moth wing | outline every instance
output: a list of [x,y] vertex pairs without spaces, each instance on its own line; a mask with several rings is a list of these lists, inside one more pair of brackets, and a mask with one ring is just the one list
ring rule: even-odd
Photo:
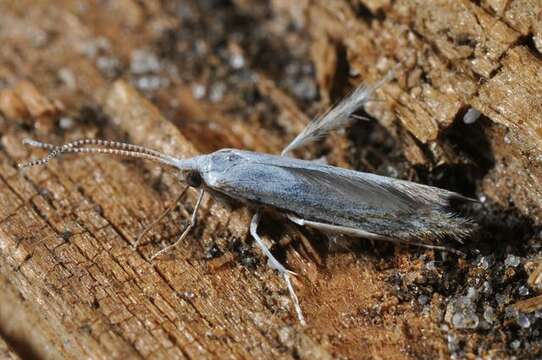
[[371,208],[395,212],[411,212],[415,210],[417,205],[415,200],[407,194],[397,191],[391,187],[384,186],[364,178],[363,176],[347,176],[346,174],[293,167],[286,167],[287,171],[294,173],[298,178],[307,183],[310,187],[326,193],[326,195],[343,203],[347,203],[352,202],[360,204],[365,204]]
[[448,191],[408,182],[350,170],[304,161],[306,167],[296,163],[300,160],[287,162],[274,158],[273,162],[252,161],[238,165],[221,174],[215,176],[215,182],[211,187],[240,199],[247,199],[279,207],[290,206],[294,209],[311,201],[318,202],[323,206],[349,207],[353,209],[375,209],[376,211],[409,213],[422,209],[441,206],[447,206],[450,196],[455,194]]
[[281,156],[295,149],[317,140],[323,137],[328,133],[333,130],[347,126],[354,118],[353,113],[359,109],[372,98],[376,90],[395,75],[395,67],[386,74],[386,76],[374,85],[361,84],[355,90],[332,107],[322,115],[317,117],[307,124],[307,126],[298,134],[296,138],[283,149]]
[[312,164],[308,168],[289,166],[281,166],[309,183],[314,184],[316,188],[326,189],[330,195],[347,200],[351,199],[356,202],[369,204],[372,208],[409,213],[431,208],[449,208],[451,200],[464,201],[476,201],[451,191],[412,182],[377,175],[339,168],[327,165]]

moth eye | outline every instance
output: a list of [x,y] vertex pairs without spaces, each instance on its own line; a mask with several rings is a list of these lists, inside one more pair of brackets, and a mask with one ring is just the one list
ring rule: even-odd
[[197,188],[201,186],[203,182],[203,180],[199,172],[193,171],[192,171],[188,173],[186,179],[187,184],[192,187]]

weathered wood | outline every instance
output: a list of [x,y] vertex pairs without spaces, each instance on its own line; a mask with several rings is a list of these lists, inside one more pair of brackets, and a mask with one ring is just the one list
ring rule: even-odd
[[[535,350],[513,349],[509,344],[519,332],[525,342],[535,336],[504,315],[509,304],[538,308],[537,281],[537,268],[507,258],[508,253],[521,253],[537,262],[536,227],[542,214],[541,151],[542,62],[540,58],[540,3],[532,0],[493,1],[363,0],[246,2],[242,0],[209,11],[196,0],[183,3],[124,0],[114,2],[61,0],[0,2],[0,323],[0,356],[52,358],[399,358],[535,354]],[[30,136],[57,143],[84,137],[105,137],[148,146],[183,158],[222,147],[239,147],[278,154],[312,116],[324,110],[353,84],[376,81],[399,62],[396,80],[386,84],[366,110],[383,126],[380,139],[394,138],[405,160],[380,161],[390,169],[415,166],[424,172],[467,164],[477,167],[487,166],[461,148],[466,142],[447,137],[470,106],[484,114],[475,126],[464,126],[462,136],[485,143],[475,148],[494,161],[472,181],[479,192],[507,211],[529,219],[514,243],[495,231],[494,238],[510,242],[493,246],[492,268],[483,269],[480,258],[442,260],[431,251],[376,246],[376,250],[326,251],[322,236],[296,228],[279,219],[267,219],[263,227],[265,238],[290,269],[299,274],[294,280],[309,326],[297,325],[284,284],[268,266],[247,235],[250,210],[228,209],[207,198],[200,211],[198,228],[169,255],[150,263],[144,259],[176,239],[192,211],[195,197],[192,191],[165,221],[151,230],[137,251],[130,248],[138,234],[170,204],[184,186],[174,173],[151,164],[104,157],[67,157],[20,173],[15,164],[44,153],[22,147],[21,139]],[[354,142],[341,135],[332,135],[323,153],[328,161],[343,166],[390,154],[368,140],[369,156],[360,156]],[[493,284],[496,292],[478,296],[479,328],[454,330],[455,302],[473,288],[481,295],[484,282]],[[498,316],[490,330],[481,329],[486,304],[494,306]],[[321,99],[307,97],[317,84]],[[519,287],[530,285],[528,295],[519,295]],[[305,70],[311,57],[315,73]],[[496,305],[497,295],[508,300]],[[492,243],[492,234],[483,240]]]
[[[63,334],[71,344],[65,355],[90,354],[94,357],[121,356],[178,356],[199,357],[226,352],[244,357],[265,357],[279,355],[268,337],[274,327],[279,331],[279,318],[262,314],[261,291],[243,283],[252,278],[239,267],[213,275],[207,273],[205,262],[190,260],[195,251],[192,243],[182,244],[178,249],[183,258],[162,259],[154,267],[128,247],[142,227],[133,211],[138,210],[140,219],[151,218],[161,200],[141,180],[136,168],[131,170],[117,161],[84,158],[43,169],[29,170],[29,183],[18,184],[14,178],[13,188],[40,186],[47,187],[49,199],[31,192],[27,195],[32,207],[9,200],[9,196],[25,196],[16,192],[4,196],[5,201],[29,210],[36,224],[5,204],[3,229],[11,229],[2,236],[6,251],[18,248],[16,259],[6,259],[16,273],[24,274],[31,279],[19,279],[18,288],[27,288],[29,298],[45,297],[42,301],[49,318],[77,331]],[[126,128],[136,142],[183,156],[195,153],[174,127],[165,121],[151,105],[126,84],[117,83],[107,95],[105,108],[119,128]],[[243,237],[247,226],[221,209],[215,211],[204,207],[203,214],[205,226],[204,237],[221,236],[220,228],[227,224],[230,237]],[[297,349],[300,354],[318,355],[318,347],[309,340],[303,340],[304,335],[294,333],[280,341],[290,341],[292,346],[309,346]],[[270,271],[259,280],[283,287]],[[252,339],[245,339],[259,345],[248,350],[240,334],[252,334]],[[19,221],[31,221],[22,234],[13,229]],[[142,250],[145,257],[156,251],[157,246]],[[50,259],[40,265],[34,262],[44,258]],[[176,191],[175,183],[166,189]],[[62,239],[66,232],[70,233],[69,239]],[[220,339],[207,343],[202,339]],[[73,264],[65,267],[63,259]],[[17,274],[11,274],[10,279],[18,278]],[[69,203],[75,206],[72,214]],[[121,329],[113,332],[110,326]],[[66,164],[71,170],[62,169]],[[43,296],[34,291],[43,291]],[[38,229],[45,229],[42,235]]]
[[[400,88],[393,84],[385,88],[386,95],[392,98],[393,114],[381,102],[367,107],[392,132],[399,121],[418,141],[428,145],[439,163],[449,162],[453,158],[437,139],[470,105],[496,123],[504,125],[510,133],[506,142],[514,142],[513,148],[526,153],[515,157],[512,146],[501,152],[498,148],[502,139],[488,138],[495,146],[495,150],[521,163],[532,175],[516,176],[521,169],[511,168],[498,175],[500,179],[506,178],[511,184],[508,191],[495,194],[498,201],[511,196],[525,214],[540,216],[542,207],[540,192],[538,158],[541,154],[539,127],[541,123],[542,85],[540,78],[542,66],[539,54],[521,44],[520,34],[470,1],[406,1],[398,1],[393,7],[379,2],[366,2],[370,9],[386,10],[388,17],[384,21],[367,24],[358,20],[348,1],[318,2],[308,10],[312,33],[323,36],[330,36],[346,46],[349,65],[366,78],[378,79],[384,69],[389,68],[392,62],[401,61],[406,71],[398,74]],[[529,18],[540,12],[539,4],[520,6],[521,1],[514,1],[508,11],[510,19]],[[523,189],[527,183],[530,189],[524,196],[513,195],[514,190]],[[512,8],[517,11],[523,10],[521,14],[511,15]],[[415,163],[420,163],[417,156],[408,159]],[[493,192],[490,184],[484,191]]]

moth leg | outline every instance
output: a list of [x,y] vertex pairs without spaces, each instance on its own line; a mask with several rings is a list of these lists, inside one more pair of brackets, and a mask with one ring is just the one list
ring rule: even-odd
[[325,231],[334,233],[338,233],[351,236],[365,238],[371,240],[378,240],[391,242],[397,244],[403,244],[444,251],[455,253],[459,255],[464,255],[463,252],[443,246],[433,245],[416,242],[411,242],[395,238],[383,236],[359,229],[329,224],[303,219],[290,214],[287,215],[289,220],[301,226],[306,226]]
[[204,194],[204,189],[201,189],[198,195],[197,201],[194,209],[192,214],[190,223],[175,243],[168,246],[154,254],[150,259],[151,261],[157,257],[170,250],[179,244],[188,234],[191,230],[196,224],[197,220],[197,212],[201,204]]
[[168,209],[161,214],[157,219],[150,224],[146,226],[146,227],[138,236],[135,242],[132,246],[134,250],[138,248],[141,241],[151,228],[161,221],[164,217],[168,215],[177,205],[186,192],[188,188],[188,186],[187,185],[184,189]]
[[258,246],[266,256],[268,259],[268,265],[272,268],[278,270],[283,277],[284,281],[285,281],[296,312],[299,320],[302,325],[306,325],[306,324],[299,302],[297,295],[296,295],[291,282],[290,277],[291,272],[286,269],[273,255],[257,233],[257,228],[261,217],[261,213],[257,212],[252,218],[250,225],[250,233],[256,242]]

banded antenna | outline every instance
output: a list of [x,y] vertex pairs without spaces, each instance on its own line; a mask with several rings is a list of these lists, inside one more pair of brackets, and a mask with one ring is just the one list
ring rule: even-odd
[[19,168],[25,168],[40,165],[45,165],[52,159],[64,154],[70,153],[103,154],[117,155],[124,157],[145,159],[171,166],[179,169],[183,169],[182,160],[142,146],[113,141],[94,139],[83,139],[60,145],[59,146],[30,139],[24,139],[23,144],[33,147],[50,150],[46,157],[21,164],[19,164]]

